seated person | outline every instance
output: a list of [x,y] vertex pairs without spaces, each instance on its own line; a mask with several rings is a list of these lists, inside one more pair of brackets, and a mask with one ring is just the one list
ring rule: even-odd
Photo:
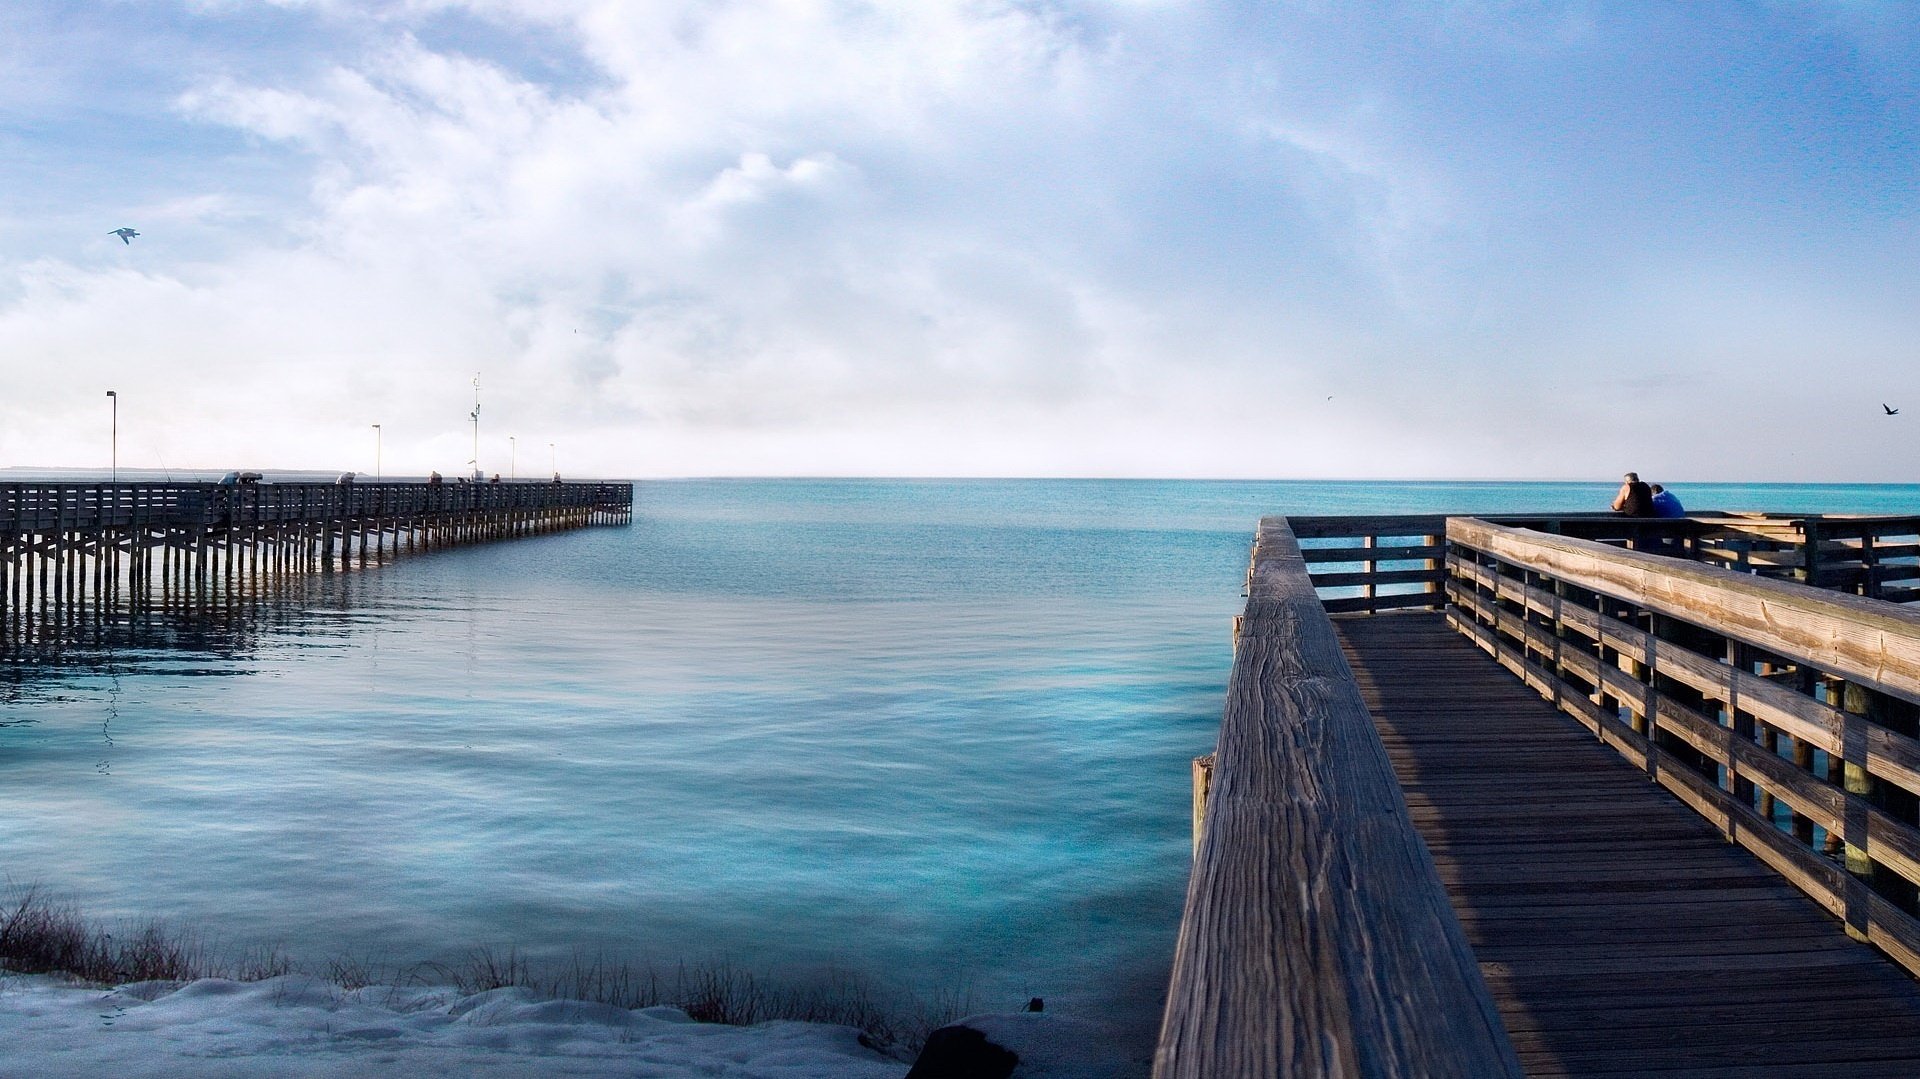
[[1624,476],[1622,485],[1611,504],[1612,510],[1630,517],[1650,517],[1654,515],[1651,492],[1649,486],[1640,480],[1636,472],[1628,472]]
[[1686,515],[1685,509],[1676,496],[1659,484],[1654,484],[1650,486],[1653,515],[1660,518],[1680,518]]

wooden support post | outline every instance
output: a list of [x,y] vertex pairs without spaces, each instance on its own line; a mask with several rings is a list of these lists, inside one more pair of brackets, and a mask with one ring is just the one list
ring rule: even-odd
[[[1867,754],[1866,724],[1872,711],[1871,694],[1866,687],[1846,681],[1841,688],[1839,705],[1849,718],[1842,731],[1842,784],[1847,792],[1858,797],[1862,803],[1870,802],[1875,794],[1875,784],[1865,765]],[[1866,853],[1866,825],[1864,812],[1849,812],[1847,820],[1847,834],[1843,836],[1847,869],[1857,876],[1872,877],[1873,866]]]
[[1198,854],[1202,837],[1215,760],[1215,753],[1193,758],[1192,765],[1193,799],[1192,812],[1192,835],[1194,854]]

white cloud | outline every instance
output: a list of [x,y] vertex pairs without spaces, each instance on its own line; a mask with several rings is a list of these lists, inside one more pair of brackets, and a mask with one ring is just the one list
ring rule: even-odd
[[[1517,208],[1466,179],[1495,170],[1458,131],[1428,132],[1439,112],[1358,56],[1379,43],[1315,39],[1315,15],[1276,29],[1281,16],[1199,4],[739,1],[707,2],[315,1],[278,12],[306,28],[317,62],[269,76],[204,49],[174,96],[174,122],[213,145],[204,167],[124,180],[131,207],[145,235],[130,248],[106,237],[51,255],[8,245],[26,231],[0,223],[0,463],[89,458],[61,432],[91,429],[97,387],[118,386],[131,427],[171,461],[358,467],[368,423],[383,422],[391,469],[449,469],[465,459],[468,380],[482,370],[489,443],[558,441],[571,471],[622,473],[788,472],[1270,475],[1522,471],[1496,433],[1466,419],[1474,380],[1496,374],[1558,402],[1562,429],[1594,432],[1592,457],[1617,451],[1610,408],[1575,392],[1646,342],[1578,316],[1583,295],[1528,274],[1534,240],[1495,249]],[[1577,8],[1492,45],[1504,63],[1554,65],[1605,38]],[[1474,47],[1462,26],[1492,16],[1462,7],[1419,46],[1448,56]],[[246,27],[257,9],[201,3],[206,28]],[[1700,327],[1740,312],[1705,293]],[[272,164],[244,191],[224,177],[257,161]]]

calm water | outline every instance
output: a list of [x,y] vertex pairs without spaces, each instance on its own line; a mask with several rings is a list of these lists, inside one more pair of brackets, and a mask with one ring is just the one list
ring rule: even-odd
[[[242,620],[182,627],[163,642],[0,665],[0,868],[14,882],[43,882],[100,916],[156,915],[205,928],[226,942],[277,942],[308,962],[350,954],[395,963],[456,959],[475,945],[512,945],[539,957],[604,952],[658,963],[719,958],[791,977],[832,966],[919,993],[966,988],[983,1010],[1046,996],[1050,1010],[1112,1014],[1151,1034],[1179,915],[1188,849],[1188,759],[1212,746],[1250,534],[1259,514],[1590,509],[1605,505],[1613,485],[1121,482],[692,481],[641,485],[635,524],[427,555],[316,582],[296,600]],[[1692,508],[1916,512],[1920,487],[1686,486],[1677,490]]]

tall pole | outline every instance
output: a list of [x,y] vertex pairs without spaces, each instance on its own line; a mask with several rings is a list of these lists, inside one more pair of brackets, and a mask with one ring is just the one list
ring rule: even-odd
[[478,460],[478,418],[480,410],[479,388],[480,386],[479,375],[477,372],[473,380],[475,392],[475,406],[470,416],[473,426],[473,458],[470,462],[474,479],[478,480],[481,476]]
[[383,433],[381,424],[376,423],[370,426],[376,431],[376,482],[380,480],[382,475],[381,468],[381,450]]
[[554,443],[549,442],[550,456],[550,469],[557,480],[558,476],[557,467],[557,457],[555,453]]
[[106,395],[112,401],[111,439],[111,470],[112,482],[117,484],[117,393],[113,390],[107,390]]
[[517,446],[515,436],[509,436],[510,450],[510,481],[517,480]]

